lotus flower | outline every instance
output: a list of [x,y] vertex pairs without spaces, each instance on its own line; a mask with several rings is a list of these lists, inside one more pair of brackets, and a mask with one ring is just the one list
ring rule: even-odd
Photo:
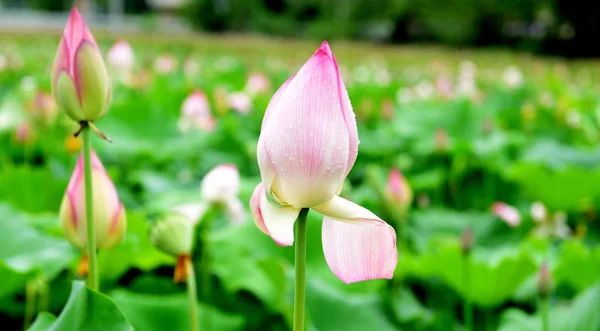
[[177,61],[174,56],[173,56],[169,54],[163,54],[156,58],[154,64],[154,68],[157,73],[163,74],[167,74],[171,73],[176,69],[177,65]]
[[107,71],[99,49],[91,33],[77,9],[74,7],[71,12],[60,42],[54,62],[52,76],[52,92],[60,108],[72,119],[76,121],[93,121],[102,117],[108,112],[111,96]]
[[210,132],[214,130],[216,125],[215,119],[213,117],[210,110],[210,106],[205,94],[199,90],[192,93],[184,102],[182,106],[182,113],[178,125],[181,132],[186,132],[193,128],[206,132]]
[[515,227],[519,225],[521,220],[521,215],[519,211],[514,207],[502,202],[497,202],[492,205],[492,209],[493,213],[510,226]]
[[356,160],[358,148],[358,136],[356,122],[345,86],[341,78],[336,60],[328,45],[325,41],[298,73],[286,81],[273,96],[263,119],[257,154],[262,180],[254,190],[250,204],[257,227],[281,246],[291,246],[294,242],[294,223],[302,208],[311,208],[324,215],[322,230],[322,240],[326,261],[335,275],[346,283],[379,278],[391,278],[397,263],[396,234],[392,227],[368,210],[339,196],[344,180]]
[[406,179],[398,169],[395,168],[390,171],[388,178],[387,187],[386,191],[387,197],[393,204],[403,210],[409,207],[412,202],[413,198],[413,193],[411,188],[409,184]]
[[[126,216],[124,206],[119,200],[115,187],[95,153],[92,150],[91,161],[92,165],[93,201],[93,219],[95,227],[96,243],[96,248],[110,248],[118,244],[122,239],[126,229]],[[87,244],[86,227],[86,211],[84,181],[83,154],[81,155],[69,183],[62,202],[59,215],[64,234],[73,245],[80,248],[85,248]]]
[[242,223],[245,219],[245,213],[241,202],[238,197],[240,188],[240,178],[238,170],[236,166],[232,164],[222,164],[214,168],[206,174],[201,184],[201,192],[203,200],[209,203],[220,204],[225,207],[231,221],[235,223]]
[[121,70],[125,70],[127,71],[132,69],[135,63],[135,58],[133,50],[131,46],[127,41],[123,40],[119,40],[110,48],[107,55],[107,59],[109,64],[116,69]]

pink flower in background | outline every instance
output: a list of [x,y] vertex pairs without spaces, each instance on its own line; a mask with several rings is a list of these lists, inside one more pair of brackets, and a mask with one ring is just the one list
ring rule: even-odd
[[267,109],[262,124],[257,153],[262,180],[255,188],[250,203],[257,228],[270,236],[281,246],[292,246],[294,241],[294,223],[302,208],[311,208],[324,215],[322,230],[323,249],[327,263],[334,274],[347,283],[380,278],[392,278],[397,262],[396,235],[394,229],[370,211],[339,196],[344,180],[356,160],[358,148],[358,135],[356,121],[344,83],[341,79],[336,59],[325,41],[298,73],[286,81],[274,95]]
[[402,209],[406,209],[411,205],[413,198],[413,194],[412,189],[406,179],[400,171],[396,168],[390,170],[387,183],[386,192],[388,199],[396,206]]
[[501,219],[511,227],[516,227],[520,225],[521,219],[521,215],[518,210],[514,207],[502,202],[495,202],[492,206],[493,213]]
[[250,96],[243,92],[234,92],[227,95],[227,100],[230,108],[236,111],[241,114],[247,114],[251,111],[252,103]]
[[180,131],[187,132],[191,129],[198,129],[205,132],[210,132],[214,130],[216,126],[216,122],[211,113],[209,103],[207,98],[203,91],[197,90],[192,93],[184,102],[182,106],[182,113],[178,125]]
[[245,88],[245,90],[248,94],[253,95],[259,94],[267,92],[271,89],[271,83],[268,77],[261,73],[254,73],[249,76]]
[[135,63],[135,58],[133,50],[131,46],[127,41],[123,40],[118,40],[109,50],[107,56],[108,63],[116,69],[130,70],[134,67]]
[[27,145],[33,142],[35,138],[34,131],[30,124],[26,122],[23,122],[16,127],[14,135],[15,142],[22,145]]
[[[115,187],[93,150],[91,157],[92,162],[93,202],[93,218],[95,227],[96,241],[97,248],[108,248],[113,247],[119,243],[123,237],[126,229],[126,218],[124,206],[120,201]],[[85,248],[87,244],[86,227],[86,214],[83,163],[83,155],[80,155],[78,162],[69,183],[61,205],[59,215],[64,234],[73,245],[80,248]]]
[[92,121],[100,118],[108,112],[111,96],[107,71],[99,49],[91,33],[77,9],[73,7],[61,39],[54,62],[52,73],[52,92],[59,107],[64,110],[69,117],[76,121]]
[[176,69],[177,65],[177,61],[174,56],[173,56],[169,54],[163,54],[156,58],[154,64],[154,69],[157,73],[166,74],[171,73]]

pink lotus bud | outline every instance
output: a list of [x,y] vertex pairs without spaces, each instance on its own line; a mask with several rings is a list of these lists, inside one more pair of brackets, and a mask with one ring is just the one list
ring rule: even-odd
[[245,87],[245,91],[251,95],[255,95],[269,91],[271,87],[271,83],[268,77],[261,73],[252,73],[249,77]]
[[549,297],[552,291],[554,286],[552,276],[548,266],[547,262],[544,262],[541,266],[538,275],[538,294],[541,298],[545,298]]
[[128,70],[132,69],[135,63],[135,58],[133,50],[131,46],[127,41],[123,40],[118,40],[109,50],[107,56],[107,60],[109,64],[114,68],[120,70]]
[[246,93],[242,92],[235,92],[230,94],[227,96],[229,107],[241,114],[247,114],[251,111],[252,103],[250,97]]
[[411,188],[409,184],[405,178],[400,171],[396,167],[390,171],[388,178],[386,192],[388,199],[396,206],[403,210],[407,208],[411,205],[413,198],[413,193]]
[[[92,166],[93,206],[93,221],[95,226],[96,248],[108,248],[113,247],[121,241],[126,229],[126,216],[124,206],[119,200],[115,187],[97,156],[92,151]],[[87,228],[85,197],[83,155],[81,155],[68,186],[62,202],[59,215],[64,234],[73,245],[84,249],[87,245],[86,226]]]
[[518,210],[514,207],[502,202],[495,202],[492,206],[493,213],[505,222],[511,227],[515,227],[519,225],[521,220],[521,216]]
[[206,132],[210,132],[214,130],[216,126],[216,122],[211,113],[210,106],[205,94],[199,90],[192,93],[184,102],[182,106],[182,113],[178,125],[181,132],[186,132],[193,128]]
[[262,182],[257,185],[251,198],[250,205],[257,227],[281,246],[291,246],[294,241],[294,223],[303,208],[310,208],[324,215],[322,229],[322,241],[324,256],[332,272],[344,282],[351,283],[366,280],[393,277],[398,258],[395,231],[390,225],[368,210],[339,196],[345,179],[357,158],[358,142],[356,121],[335,57],[325,41],[297,74],[286,81],[274,95],[265,113],[257,148],[258,159]]
[[55,121],[58,114],[58,109],[56,104],[51,94],[44,92],[40,91],[36,92],[33,104],[33,116],[37,123],[44,127],[51,126]]
[[30,124],[26,122],[23,122],[16,128],[14,136],[15,142],[22,145],[27,145],[33,142],[35,138],[34,132]]
[[358,134],[355,118],[345,86],[341,78],[336,59],[325,41],[297,74],[286,81],[273,97],[264,116],[258,144],[258,161],[265,190],[269,196],[279,203],[284,202],[295,207],[311,207],[328,201],[340,192],[345,178],[356,160],[358,148]]
[[111,96],[107,71],[99,49],[91,33],[82,18],[77,9],[73,7],[59,45],[54,63],[52,75],[52,92],[60,108],[72,119],[76,121],[93,121],[102,117],[108,112]]

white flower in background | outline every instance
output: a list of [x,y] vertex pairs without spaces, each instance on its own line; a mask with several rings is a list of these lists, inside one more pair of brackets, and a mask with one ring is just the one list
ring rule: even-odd
[[533,230],[534,234],[540,237],[547,238],[553,237],[560,238],[566,238],[570,236],[572,231],[567,224],[567,214],[561,211],[557,212],[552,215],[548,213],[546,207],[540,202],[535,202],[531,207],[531,216],[536,225],[535,229]]
[[509,66],[504,69],[503,78],[504,81],[507,86],[511,88],[517,88],[522,86],[524,78],[522,73],[517,66]]
[[209,103],[207,98],[203,91],[197,90],[192,93],[183,103],[181,116],[178,122],[178,127],[181,132],[187,132],[191,129],[197,129],[204,132],[212,132],[216,126],[216,122],[211,113]]
[[228,104],[230,108],[241,114],[247,114],[250,112],[252,105],[251,99],[249,95],[243,92],[235,92],[228,94],[227,99]]
[[433,85],[428,81],[422,81],[414,88],[415,94],[417,98],[424,99],[428,99],[432,97],[435,91],[435,89]]
[[470,97],[476,94],[477,90],[476,83],[476,66],[472,62],[468,61],[462,61],[459,66],[459,70],[457,88],[457,93],[464,96]]
[[131,46],[127,41],[123,40],[118,40],[109,50],[107,56],[107,61],[109,65],[115,69],[122,70],[130,71],[134,67],[135,63],[135,58],[133,50]]
[[516,227],[520,225],[521,219],[521,215],[519,211],[514,207],[502,202],[495,202],[492,206],[493,213],[507,224],[512,227]]
[[188,57],[184,62],[183,68],[185,76],[189,78],[192,78],[200,74],[201,68],[200,63],[194,59],[190,57]]
[[203,201],[212,204],[217,204],[225,207],[231,221],[235,223],[242,223],[245,219],[245,214],[243,206],[238,196],[240,188],[240,178],[238,170],[236,166],[232,164],[222,164],[209,171],[203,179],[201,185],[201,193]]
[[533,220],[540,223],[544,221],[547,217],[547,212],[546,208],[542,202],[537,201],[532,204],[531,209],[531,216]]

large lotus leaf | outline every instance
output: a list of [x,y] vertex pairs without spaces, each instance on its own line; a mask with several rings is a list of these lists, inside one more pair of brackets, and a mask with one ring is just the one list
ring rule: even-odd
[[63,331],[84,330],[133,330],[133,328],[126,319],[117,305],[107,296],[103,294],[92,290],[86,287],[84,281],[74,281],[69,299],[59,316],[53,321],[53,316],[45,313],[41,314],[32,326],[33,330]]
[[42,273],[47,279],[52,279],[61,271],[68,267],[74,257],[74,251],[66,240],[46,235],[36,230],[21,220],[21,218],[26,218],[27,214],[21,213],[3,204],[0,208],[1,217],[0,222],[0,260],[0,279],[4,280],[0,290],[0,297],[23,290],[26,280],[38,273]]
[[556,284],[565,283],[571,286],[578,291],[584,290],[597,281],[600,277],[600,247],[590,248],[585,245],[582,241],[573,239],[564,242],[561,247],[558,264],[553,272]]
[[600,199],[600,169],[589,170],[573,167],[569,167],[559,170],[553,170],[541,165],[528,163],[520,163],[513,167],[510,175],[511,179],[517,182],[529,197],[532,200],[536,200],[543,201],[550,209],[560,210],[577,211]]
[[[136,330],[153,331],[153,330],[160,331],[164,330],[181,331],[191,330],[191,325],[189,309],[189,302],[186,294],[179,294],[157,295],[136,293],[120,289],[112,292],[111,296],[123,312],[125,316],[131,323]],[[199,323],[201,327],[209,322],[212,330],[241,330],[245,320],[240,316],[219,311],[212,307],[202,304],[197,304]]]
[[512,248],[479,249],[474,251],[471,257],[470,276],[470,283],[468,289],[465,283],[464,276],[464,260],[458,240],[437,239],[431,241],[428,250],[421,255],[417,256],[409,253],[402,254],[401,261],[402,268],[398,268],[397,275],[421,278],[438,277],[461,296],[469,296],[474,303],[481,306],[492,307],[501,304],[513,296],[521,284],[537,270],[536,262],[529,252]]
[[[580,294],[567,306],[556,304],[551,300],[552,306],[549,313],[550,331],[583,331],[600,330],[600,314],[598,314],[598,304],[600,301],[600,282]],[[541,325],[541,319],[539,313],[534,315],[530,315],[518,309],[508,309],[502,314],[499,331],[512,331],[529,330],[533,331],[542,330]]]

